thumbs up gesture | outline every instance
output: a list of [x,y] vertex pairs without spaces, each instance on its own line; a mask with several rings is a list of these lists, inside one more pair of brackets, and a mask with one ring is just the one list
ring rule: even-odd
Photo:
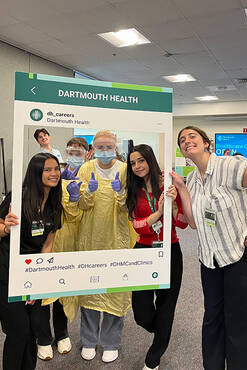
[[111,183],[112,189],[117,192],[119,192],[122,188],[122,184],[120,180],[119,179],[119,172],[117,172],[115,178]]
[[69,194],[69,198],[70,202],[77,202],[79,200],[80,194],[80,187],[82,183],[83,182],[76,183],[76,181],[72,181],[66,187]]
[[94,172],[91,173],[91,178],[88,183],[88,189],[90,193],[91,193],[95,192],[98,188],[98,182],[95,178]]

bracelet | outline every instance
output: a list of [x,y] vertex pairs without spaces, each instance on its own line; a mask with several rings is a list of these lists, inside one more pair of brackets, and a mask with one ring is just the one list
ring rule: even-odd
[[6,235],[9,235],[11,233],[9,232],[8,232],[4,229],[6,229],[6,225],[5,225],[3,230]]

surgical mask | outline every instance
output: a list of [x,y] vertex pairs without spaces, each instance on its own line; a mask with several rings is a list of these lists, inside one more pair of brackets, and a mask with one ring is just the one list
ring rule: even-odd
[[70,167],[74,169],[79,166],[80,166],[84,163],[84,159],[82,157],[72,156],[68,156],[66,160],[66,163],[70,165]]
[[109,164],[112,160],[116,158],[116,154],[115,151],[105,151],[97,150],[94,155],[94,157],[98,159],[102,164]]

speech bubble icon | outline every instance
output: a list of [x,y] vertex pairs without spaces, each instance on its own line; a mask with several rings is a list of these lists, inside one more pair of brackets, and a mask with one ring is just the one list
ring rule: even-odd
[[43,258],[40,258],[36,259],[36,264],[40,264],[43,263]]

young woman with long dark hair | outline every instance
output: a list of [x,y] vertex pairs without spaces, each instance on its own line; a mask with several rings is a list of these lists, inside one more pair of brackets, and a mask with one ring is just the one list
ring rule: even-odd
[[[45,361],[53,359],[53,349],[52,344],[53,340],[50,322],[53,321],[54,335],[58,351],[61,354],[66,354],[71,350],[72,346],[68,333],[67,322],[67,318],[64,312],[63,306],[59,301],[67,301],[66,297],[55,300],[54,303],[42,305],[41,310],[40,329],[38,337],[38,358]],[[70,181],[74,179],[79,168],[84,162],[88,148],[88,144],[84,138],[78,138],[74,137],[69,140],[66,146],[67,159],[66,160],[67,165],[61,175],[62,180],[63,202],[68,201],[68,194],[66,188]],[[52,252],[67,252],[76,250],[76,243],[78,231],[78,223],[81,217],[81,213],[72,222],[67,220],[65,216],[62,228],[56,233],[56,237],[52,248]],[[52,319],[50,320],[52,312]]]
[[[23,184],[22,193],[22,209],[20,243],[20,254],[27,254],[45,252],[50,249],[55,237],[56,230],[61,227],[61,217],[63,208],[61,202],[62,194],[59,163],[56,157],[51,154],[45,153],[40,153],[31,158],[29,163]],[[9,193],[0,206],[0,235],[1,239],[0,244],[0,319],[3,331],[6,335],[3,352],[3,370],[33,370],[36,365],[37,354],[36,335],[34,328],[34,324],[37,320],[40,302],[30,301],[8,303],[8,286],[9,264],[10,236],[11,228],[18,224],[19,220],[17,216],[11,212],[11,193]],[[34,232],[37,227],[42,230],[42,235]]]
[[[180,199],[174,185],[170,185],[166,193],[173,201],[172,211],[171,260],[171,270],[170,289],[165,289],[141,291],[132,291],[132,306],[136,323],[154,334],[153,342],[147,353],[143,370],[152,369],[158,369],[160,363],[160,359],[168,346],[170,337],[176,304],[180,288],[182,276],[182,255],[175,227],[185,228],[187,224],[184,218]],[[128,193],[126,201],[132,223],[135,230],[139,235],[137,242],[134,248],[151,248],[157,240],[163,241],[163,208],[165,199],[162,181],[161,171],[151,147],[144,144],[132,147],[127,160],[127,185]]]

